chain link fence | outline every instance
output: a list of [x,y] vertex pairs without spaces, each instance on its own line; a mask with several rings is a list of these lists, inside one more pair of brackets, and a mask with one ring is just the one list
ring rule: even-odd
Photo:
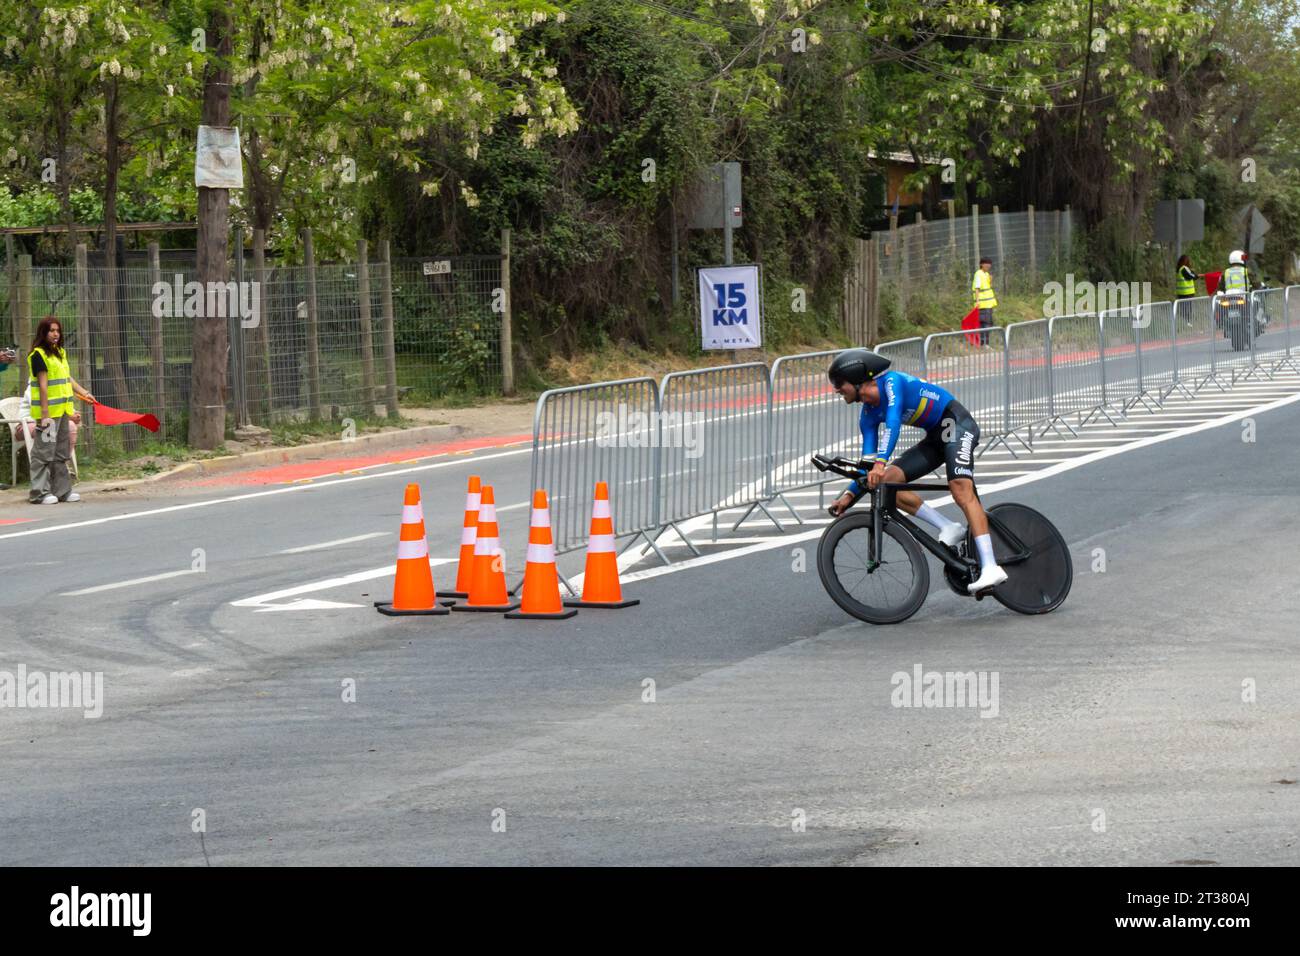
[[147,440],[184,444],[188,430],[195,324],[203,320],[227,323],[228,371],[224,390],[229,433],[240,425],[274,426],[289,422],[374,418],[398,414],[398,404],[418,405],[456,394],[491,394],[503,389],[503,323],[509,322],[505,257],[488,255],[401,259],[302,265],[268,263],[258,270],[250,258],[233,262],[228,286],[212,289],[199,288],[192,254],[157,255],[150,263],[110,268],[82,249],[75,265],[33,267],[23,260],[0,271],[0,312],[10,329],[6,340],[19,346],[19,362],[0,377],[0,397],[22,395],[28,385],[25,361],[38,322],[47,315],[59,319],[74,378],[106,405],[157,415],[161,430],[153,437],[132,427],[96,428],[91,408],[85,407],[76,445],[82,462],[105,452],[133,452]]
[[1074,224],[1070,210],[1005,212],[996,209],[983,212],[973,205],[971,215],[897,224],[855,244],[854,261],[846,277],[842,319],[844,329],[855,344],[868,345],[878,338],[880,326],[880,292],[889,291],[903,309],[916,290],[967,290],[983,256],[992,259],[995,291],[1000,294],[1038,290],[1045,278],[1063,273],[1073,254]]

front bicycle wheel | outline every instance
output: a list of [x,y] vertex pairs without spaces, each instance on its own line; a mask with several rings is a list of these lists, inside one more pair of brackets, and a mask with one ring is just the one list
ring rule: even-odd
[[818,548],[818,569],[824,588],[839,607],[859,619],[874,624],[891,624],[901,622],[915,613],[923,603],[929,592],[929,567],[919,545],[906,530],[888,521],[883,528],[881,552],[871,559],[872,517],[870,511],[856,511],[836,520],[824,532]]
[[[1072,562],[1067,545],[1053,524],[1042,514],[1027,506],[1014,503],[1003,503],[987,508],[995,557],[1007,573],[1008,580],[992,590],[992,596],[1009,609],[1024,614],[1041,614],[1050,612],[1062,604],[1070,591],[1073,575]],[[1022,560],[1015,560],[1016,548],[1008,542],[1003,529],[1014,535],[1030,554]]]

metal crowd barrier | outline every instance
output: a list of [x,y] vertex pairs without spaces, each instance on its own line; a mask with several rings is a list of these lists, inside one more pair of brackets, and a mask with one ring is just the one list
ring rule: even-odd
[[[734,530],[758,509],[780,530],[784,528],[769,506],[778,502],[802,523],[784,494],[804,488],[824,489],[829,480],[808,463],[813,453],[854,455],[860,450],[859,406],[845,404],[826,382],[826,370],[838,350],[779,357],[770,365],[751,363],[670,374],[661,381],[639,378],[548,391],[540,397],[535,415],[532,484],[549,492],[557,553],[580,549],[588,539],[591,493],[597,480],[609,483],[616,533],[668,560],[656,542],[665,531],[673,529],[692,552],[699,553],[678,523],[713,514],[715,537],[719,512],[745,509]],[[1198,297],[1094,314],[1066,315],[980,330],[946,332],[876,345],[899,370],[919,375],[951,391],[979,421],[984,437],[980,454],[1000,444],[1017,457],[1011,438],[1030,451],[1048,430],[1075,435],[1095,420],[1116,424],[1137,406],[1153,409],[1176,391],[1188,397],[1211,383],[1222,389],[1255,374],[1272,376],[1285,367],[1300,375],[1293,351],[1293,330],[1300,325],[1300,286],[1256,291],[1250,305],[1269,321],[1259,337],[1249,322],[1248,348],[1236,354],[1226,345],[1217,298]]]
[[1175,313],[1180,338],[1175,373],[1176,381],[1198,393],[1204,385],[1212,383],[1221,389],[1224,387],[1219,375],[1216,342],[1218,335],[1213,297],[1196,297],[1176,302]]
[[531,488],[547,489],[555,550],[561,553],[585,547],[589,538],[591,506],[596,482],[607,481],[615,531],[620,537],[630,533],[642,535],[659,527],[657,510],[660,485],[659,388],[654,378],[635,378],[545,391],[539,398],[534,421]]
[[767,498],[771,499],[791,490],[824,485],[829,479],[809,463],[812,454],[855,455],[860,451],[861,442],[858,424],[861,407],[844,403],[843,398],[832,390],[826,378],[827,369],[838,350],[781,357],[774,361],[771,370],[771,393]]
[[1283,299],[1283,333],[1282,354],[1274,368],[1275,372],[1288,365],[1293,371],[1300,372],[1300,366],[1296,365],[1292,355],[1292,328],[1300,322],[1300,287],[1293,286],[1286,289]]
[[1000,444],[1005,445],[1014,457],[1015,453],[1006,437],[1010,435],[1009,380],[1007,369],[1006,329],[1001,326],[978,330],[938,333],[927,336],[925,342],[925,361],[928,372],[927,379],[951,391],[981,425],[981,455]]
[[[767,486],[769,453],[768,436],[772,383],[766,363],[749,363],[667,374],[659,389],[661,433],[659,506],[656,538],[671,527],[695,554],[699,552],[675,523],[739,506],[750,506],[744,518],[757,506],[771,517],[761,498]],[[791,514],[802,523],[792,507]]]
[[925,339],[920,336],[884,343],[875,346],[875,351],[891,360],[891,367],[921,378],[926,378]]
[[1052,419],[1063,421],[1066,415],[1077,415],[1077,425],[1082,427],[1099,414],[1107,417],[1099,318],[1094,314],[1056,316],[1049,320],[1049,340],[1052,358]]
[[1007,325],[1006,367],[1008,414],[1007,431],[1032,449],[1035,427],[1042,425],[1045,432],[1055,418],[1051,398],[1052,377],[1049,320],[1040,319]]
[[1177,327],[1174,321],[1174,310],[1172,302],[1165,301],[1142,305],[1140,314],[1142,325],[1139,329],[1143,370],[1143,385],[1156,403],[1161,404],[1177,387],[1174,376],[1176,365],[1175,357],[1177,348]]

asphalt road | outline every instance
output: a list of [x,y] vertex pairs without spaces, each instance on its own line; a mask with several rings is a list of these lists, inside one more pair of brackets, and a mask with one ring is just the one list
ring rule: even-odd
[[[987,498],[1022,501],[1051,515],[1071,546],[1077,578],[1066,606],[1039,619],[952,595],[936,573],[929,603],[907,624],[877,629],[845,617],[820,588],[811,540],[629,583],[641,606],[546,624],[467,614],[435,619],[383,619],[368,606],[389,586],[403,484],[421,482],[432,555],[454,557],[467,473],[494,481],[506,545],[518,555],[526,538],[528,450],[500,448],[305,485],[257,489],[191,489],[154,501],[89,500],[40,521],[0,528],[0,606],[8,622],[0,669],[103,671],[105,704],[98,720],[70,710],[0,709],[0,864],[943,864],[1295,864],[1299,859],[1300,653],[1294,543],[1300,530],[1300,402],[1254,415],[1252,443],[1239,420],[1083,465]],[[895,675],[921,670],[997,674],[997,707],[896,707]],[[68,593],[159,575],[173,576],[81,594]],[[194,810],[204,810],[206,832],[193,832]],[[294,608],[302,600],[358,606]],[[343,701],[344,682],[355,681],[356,702]],[[434,568],[446,589],[451,565]],[[205,571],[189,572],[201,548]]]

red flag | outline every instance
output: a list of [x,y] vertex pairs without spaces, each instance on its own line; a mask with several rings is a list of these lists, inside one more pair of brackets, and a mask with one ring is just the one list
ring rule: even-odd
[[95,424],[108,426],[135,423],[153,432],[158,432],[160,425],[158,419],[152,414],[141,414],[122,410],[105,405],[99,402],[95,402]]
[[[962,330],[979,329],[979,309],[977,305],[969,311],[962,321],[961,326]],[[979,334],[967,334],[965,338],[971,346],[979,346]]]

